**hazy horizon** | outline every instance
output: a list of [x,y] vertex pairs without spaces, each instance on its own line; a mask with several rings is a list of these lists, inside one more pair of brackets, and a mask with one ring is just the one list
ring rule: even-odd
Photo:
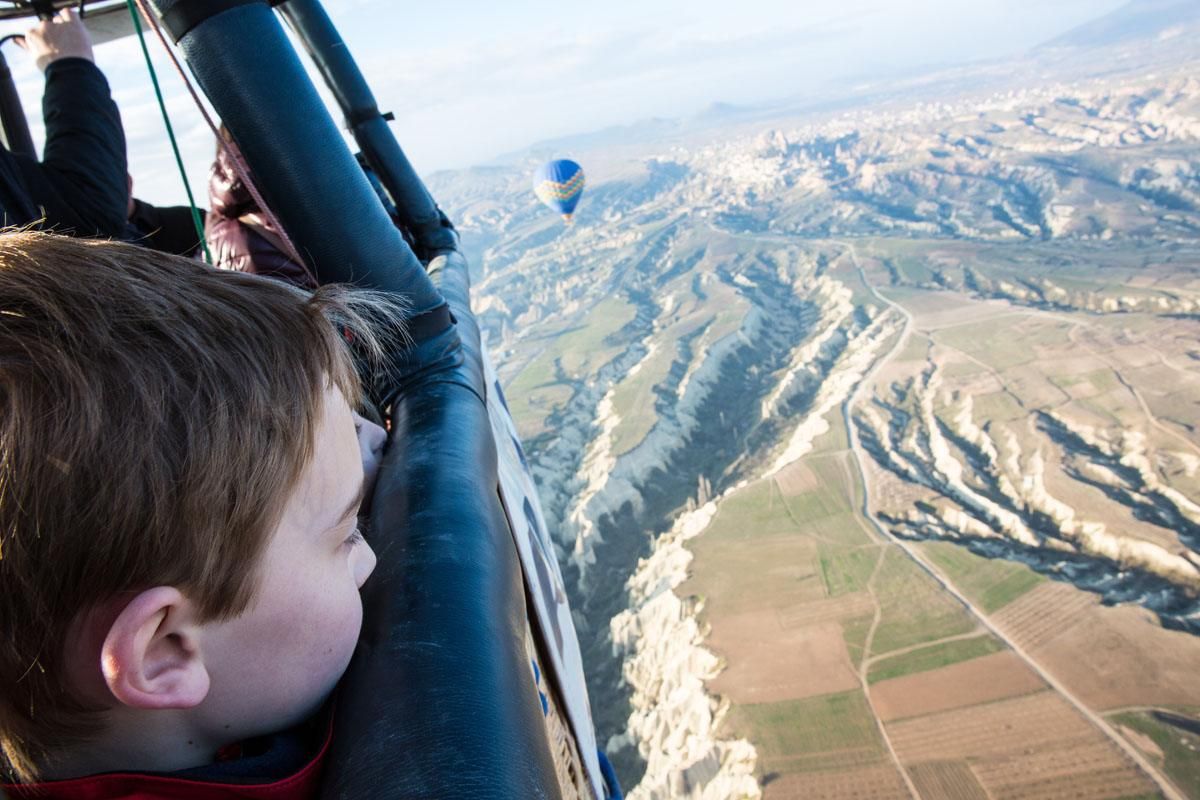
[[[901,9],[869,0],[848,0],[839,4],[753,0],[736,8],[707,0],[662,0],[654,5],[618,0],[601,7],[560,7],[535,0],[517,0],[501,9],[478,3],[465,3],[470,15],[405,14],[379,0],[332,0],[325,5],[373,87],[381,109],[396,113],[395,133],[420,173],[467,167],[544,141],[655,117],[686,117],[719,102],[748,106],[818,92],[832,82],[853,77],[871,79],[920,68],[1015,56],[1040,43],[1125,4],[1124,0],[986,1],[967,9],[949,0],[925,0]],[[97,62],[110,80],[125,123],[136,195],[159,205],[184,203],[185,197],[137,42],[131,38],[97,47]],[[153,37],[149,40],[198,205],[207,206],[206,177],[213,150],[212,137]],[[16,47],[5,50],[38,142],[43,134],[39,114],[42,79]]]

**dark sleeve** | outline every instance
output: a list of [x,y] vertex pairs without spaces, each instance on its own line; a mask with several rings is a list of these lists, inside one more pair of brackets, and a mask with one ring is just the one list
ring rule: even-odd
[[43,98],[46,139],[42,162],[14,155],[31,200],[46,216],[45,227],[86,236],[94,235],[118,237],[125,231],[128,196],[126,148],[119,112],[111,97],[108,83],[98,68],[87,59],[67,58],[52,62],[46,69],[46,86]]
[[[129,221],[137,236],[135,243],[143,244],[151,249],[189,257],[200,248],[200,237],[197,231],[190,206],[157,207],[143,201],[134,199],[134,212]],[[202,209],[198,209],[201,225],[204,225],[206,212]]]

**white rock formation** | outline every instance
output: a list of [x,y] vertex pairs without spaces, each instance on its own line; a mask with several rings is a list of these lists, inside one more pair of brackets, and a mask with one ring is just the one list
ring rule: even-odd
[[804,344],[793,352],[789,365],[781,379],[762,404],[761,415],[764,420],[778,412],[780,406],[790,395],[800,381],[800,375],[814,375],[816,362],[827,355],[835,340],[853,314],[854,307],[851,302],[852,292],[843,284],[826,276],[818,279],[811,295],[817,302],[821,315],[817,333]]
[[782,452],[764,475],[773,475],[811,450],[815,439],[829,431],[830,427],[825,418],[827,414],[846,400],[873,363],[885,341],[899,330],[896,318],[890,314],[883,314],[875,320],[851,341],[820,387],[810,410],[794,430]]
[[756,753],[749,741],[718,739],[716,732],[725,708],[707,693],[704,682],[719,673],[719,660],[702,645],[703,637],[696,619],[699,608],[690,608],[672,591],[685,580],[692,555],[684,546],[687,540],[701,533],[715,516],[721,497],[679,517],[669,532],[657,539],[650,557],[643,559],[627,584],[631,606],[613,618],[610,628],[615,653],[624,659],[623,678],[633,691],[633,710],[626,733],[609,741],[609,749],[635,745],[648,765],[643,780],[626,795],[631,800],[720,800],[762,797],[755,775]]

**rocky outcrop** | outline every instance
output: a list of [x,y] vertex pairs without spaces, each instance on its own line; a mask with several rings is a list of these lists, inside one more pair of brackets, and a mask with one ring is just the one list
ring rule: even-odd
[[1052,411],[1040,414],[1047,441],[1026,455],[1013,432],[993,422],[986,431],[975,423],[969,396],[949,404],[939,415],[934,404],[942,386],[936,366],[903,391],[911,415],[880,402],[863,408],[856,417],[861,439],[880,467],[937,493],[938,498],[897,514],[882,514],[896,533],[912,538],[945,538],[962,542],[988,553],[1023,561],[1046,573],[1067,575],[1079,585],[1099,591],[1114,601],[1138,600],[1173,624],[1200,629],[1200,570],[1186,545],[1173,552],[1160,544],[1110,529],[1054,495],[1047,489],[1045,447],[1063,447],[1068,471],[1138,509],[1151,513],[1185,540],[1194,528],[1200,507],[1177,490],[1162,483],[1153,467],[1143,434],[1126,430],[1115,438]]
[[877,318],[874,322],[851,339],[838,360],[820,383],[810,407],[800,422],[792,431],[778,456],[765,474],[769,476],[808,453],[812,449],[814,440],[831,429],[826,416],[846,400],[878,356],[882,345],[899,331],[898,321],[889,313]]
[[649,557],[642,560],[628,583],[630,606],[610,622],[614,654],[623,660],[623,680],[631,687],[633,711],[626,731],[610,740],[607,747],[614,750],[634,745],[647,763],[645,775],[627,796],[632,800],[759,798],[761,794],[754,772],[757,757],[751,744],[743,740],[723,740],[715,733],[726,707],[708,694],[703,683],[720,672],[719,660],[702,645],[703,635],[696,616],[703,608],[680,599],[673,590],[686,579],[692,556],[684,543],[702,533],[716,513],[720,498],[681,516],[668,532],[658,538]]
[[[704,532],[725,497],[743,487],[748,479],[728,487],[723,494],[678,517],[670,529],[656,540],[650,555],[641,561],[627,584],[630,606],[611,621],[613,651],[623,659],[623,680],[632,690],[632,714],[626,730],[608,741],[613,750],[635,745],[647,764],[645,775],[629,797],[650,799],[759,797],[760,792],[754,777],[755,751],[750,742],[720,739],[716,731],[726,706],[706,692],[705,683],[719,672],[719,660],[704,648],[699,616],[703,610],[702,601],[689,604],[672,591],[686,579],[692,556],[685,544]],[[806,453],[815,437],[829,429],[825,417],[847,398],[880,353],[881,346],[899,330],[897,318],[885,314],[850,336],[843,330],[844,344],[833,359],[823,362],[814,356],[833,338],[828,325],[818,325],[814,336],[796,349],[810,355],[803,360],[791,359],[778,383],[792,385],[798,368],[808,368],[816,389],[806,394],[806,405],[774,464],[760,474],[768,475]],[[821,318],[846,321],[835,301],[843,296],[836,285],[819,290],[829,301]],[[770,396],[784,395],[777,386]]]

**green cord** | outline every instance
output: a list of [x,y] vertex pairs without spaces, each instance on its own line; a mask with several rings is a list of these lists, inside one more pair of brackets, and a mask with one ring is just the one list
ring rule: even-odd
[[150,75],[180,174],[182,178],[194,224],[207,263],[211,265],[213,260],[205,240],[203,224],[192,193],[180,152],[159,84],[144,37],[138,11],[133,0],[127,0],[127,2]]

